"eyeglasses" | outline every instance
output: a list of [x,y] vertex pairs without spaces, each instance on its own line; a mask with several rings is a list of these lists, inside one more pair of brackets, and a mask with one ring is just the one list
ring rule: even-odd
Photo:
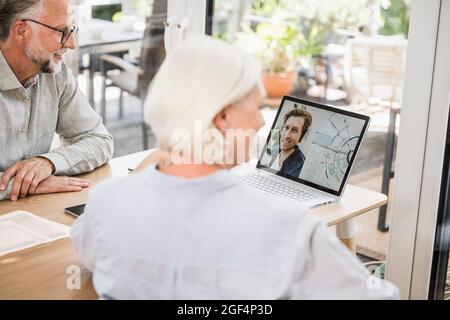
[[77,33],[79,28],[77,26],[67,27],[63,28],[65,29],[59,29],[40,22],[32,19],[24,19],[21,21],[30,21],[35,23],[46,27],[53,30],[61,33],[61,42],[59,42],[63,45],[66,43],[72,34],[75,37]]

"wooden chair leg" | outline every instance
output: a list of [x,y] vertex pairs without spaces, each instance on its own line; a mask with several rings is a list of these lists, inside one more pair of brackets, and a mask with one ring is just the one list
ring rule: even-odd
[[148,128],[146,123],[144,122],[146,121],[142,121],[142,125],[143,141],[143,146],[144,150],[148,150]]
[[121,88],[120,90],[119,101],[119,111],[118,115],[120,119],[123,119],[123,104],[124,96],[124,92]]
[[96,61],[94,55],[89,55],[89,65],[88,72],[87,87],[88,91],[87,92],[88,100],[92,108],[96,109],[95,106],[95,95],[94,82],[96,67],[97,66]]
[[144,150],[148,150],[149,147],[148,142],[148,127],[146,123],[145,124],[144,114],[145,94],[145,92],[141,92],[139,95],[140,100],[141,104],[141,116],[142,120],[141,127],[142,125],[143,142],[143,146]]
[[103,119],[103,124],[106,124],[106,69],[105,62],[102,61],[100,66],[102,77],[101,96],[101,116]]
[[[395,146],[396,133],[395,132],[395,126],[397,117],[401,109],[392,108],[392,106],[390,110],[390,115],[388,131],[386,139],[386,143],[385,156],[383,167],[382,188],[381,192],[387,196],[389,195],[389,188],[390,180],[394,175],[392,168],[393,158]],[[387,222],[387,204],[380,207],[378,218],[378,230],[382,232],[386,232],[389,230],[389,226]]]

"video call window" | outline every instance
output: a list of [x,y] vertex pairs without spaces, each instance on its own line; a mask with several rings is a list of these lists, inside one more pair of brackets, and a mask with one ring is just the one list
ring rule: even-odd
[[288,100],[285,101],[277,117],[275,125],[272,130],[266,147],[260,159],[260,165],[269,171],[291,178],[298,179],[335,191],[339,190],[345,178],[354,153],[366,124],[365,120],[318,108]]

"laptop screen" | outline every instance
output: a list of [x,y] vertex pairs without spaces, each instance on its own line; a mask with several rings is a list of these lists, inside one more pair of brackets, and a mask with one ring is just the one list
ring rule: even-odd
[[256,167],[337,196],[341,195],[363,137],[367,130],[370,118],[367,116],[296,98],[285,96],[282,101],[271,130]]

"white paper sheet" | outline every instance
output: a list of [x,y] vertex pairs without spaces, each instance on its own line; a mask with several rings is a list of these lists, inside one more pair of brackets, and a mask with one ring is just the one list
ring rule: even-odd
[[0,215],[0,256],[35,246],[41,244],[46,243],[67,237],[69,236],[70,227],[45,219],[41,218],[29,212],[23,211],[15,211],[4,215]]

